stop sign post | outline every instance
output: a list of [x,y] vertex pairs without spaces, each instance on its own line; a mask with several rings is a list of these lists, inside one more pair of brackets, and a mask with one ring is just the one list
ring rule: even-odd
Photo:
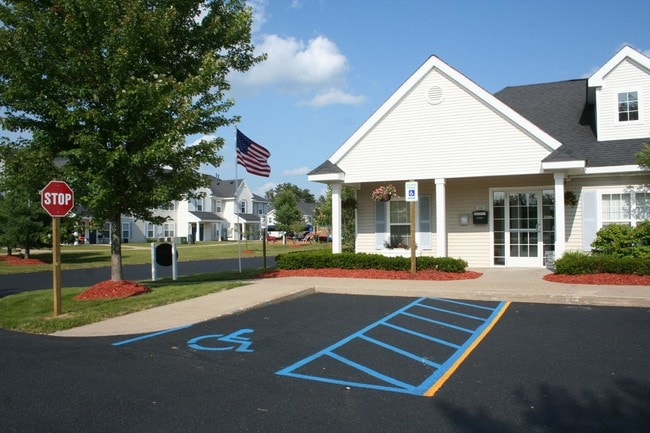
[[74,194],[71,188],[63,181],[52,180],[45,186],[41,192],[41,205],[52,218],[52,253],[53,275],[53,290],[54,316],[60,315],[62,311],[61,304],[61,260],[60,237],[61,233],[60,224],[60,218],[65,216],[71,211],[74,206]]

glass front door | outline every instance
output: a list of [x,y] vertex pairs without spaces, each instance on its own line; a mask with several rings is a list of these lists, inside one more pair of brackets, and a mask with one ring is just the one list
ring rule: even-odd
[[534,192],[516,192],[514,193],[508,193],[508,213],[509,217],[508,221],[509,247],[509,265],[516,266],[540,266],[540,236],[541,228],[539,222],[539,217],[538,194]]
[[494,249],[493,254],[493,264],[500,265],[526,267],[539,267],[544,265],[544,257],[554,250],[554,195],[552,189],[542,191],[495,191],[492,198],[493,232]]

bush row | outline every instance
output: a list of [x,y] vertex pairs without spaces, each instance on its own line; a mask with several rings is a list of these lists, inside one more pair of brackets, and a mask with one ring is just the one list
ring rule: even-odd
[[[306,251],[304,252],[294,252],[278,255],[276,259],[276,265],[278,269],[334,268],[355,269],[400,270],[410,270],[411,263],[410,258],[402,257],[388,257],[377,254],[355,253],[344,252],[336,254],[326,251]],[[418,257],[416,263],[416,270],[432,269],[440,271],[461,273],[465,271],[467,264],[465,260],[446,257]]]
[[619,257],[612,255],[600,254],[590,255],[580,252],[567,252],[559,259],[555,260],[556,273],[574,275],[583,274],[606,273],[623,274],[646,275],[650,275],[650,262],[647,258],[631,257]]

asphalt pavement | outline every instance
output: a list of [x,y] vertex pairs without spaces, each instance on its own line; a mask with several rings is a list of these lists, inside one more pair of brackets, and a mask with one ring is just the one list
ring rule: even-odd
[[[27,291],[48,289],[52,289],[52,271],[47,271],[40,272],[0,275],[0,298],[13,294]],[[239,269],[239,259],[223,259],[177,262],[177,276],[189,275],[212,272],[235,271]],[[66,270],[62,270],[62,287],[89,287],[99,282],[110,279],[110,267],[93,268]],[[141,265],[131,265],[123,266],[124,279],[138,281],[151,279],[151,264],[143,264]],[[263,257],[254,257],[250,258],[241,258],[242,269],[246,269],[262,267],[264,262]],[[157,278],[173,277],[171,267],[165,267],[157,266]],[[269,267],[275,266],[275,257],[267,257],[267,263]]]

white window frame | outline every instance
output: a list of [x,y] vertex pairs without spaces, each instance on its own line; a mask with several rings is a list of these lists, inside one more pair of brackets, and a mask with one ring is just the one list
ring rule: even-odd
[[[639,191],[627,188],[618,188],[614,189],[604,189],[598,190],[598,207],[597,211],[598,225],[599,229],[610,224],[622,224],[629,225],[635,228],[637,224],[645,220],[645,218],[639,217],[641,210],[637,208],[637,194],[644,194],[644,201],[650,203],[650,192],[641,190]],[[622,196],[629,195],[629,208],[627,215],[623,215],[621,218],[607,219],[604,216],[604,196],[612,196],[614,195],[620,195]],[[644,213],[650,217],[650,209],[646,209]]]
[[240,213],[244,214],[246,213],[247,205],[245,200],[241,200],[239,204],[239,207]]
[[[642,119],[642,107],[641,102],[642,98],[642,94],[641,90],[637,89],[627,89],[623,88],[625,89],[620,89],[614,92],[615,106],[616,124],[621,126],[641,123]],[[629,94],[632,93],[637,93],[637,105],[638,119],[632,120],[620,120],[621,111],[619,111],[619,95],[624,94]],[[627,112],[629,115],[629,110]]]
[[176,232],[175,229],[175,223],[173,222],[163,223],[163,237],[167,238],[171,238],[175,237]]
[[[406,239],[403,240],[405,245],[410,249],[410,203],[402,199],[393,199],[388,203],[387,210],[388,214],[387,219],[387,225],[389,237],[388,242],[392,244],[392,227],[406,227],[408,230],[407,234]],[[392,222],[392,215],[391,208],[393,204],[402,206],[406,204],[406,210],[407,222]]]
[[131,239],[131,223],[129,222],[122,222],[121,226],[121,239]]

